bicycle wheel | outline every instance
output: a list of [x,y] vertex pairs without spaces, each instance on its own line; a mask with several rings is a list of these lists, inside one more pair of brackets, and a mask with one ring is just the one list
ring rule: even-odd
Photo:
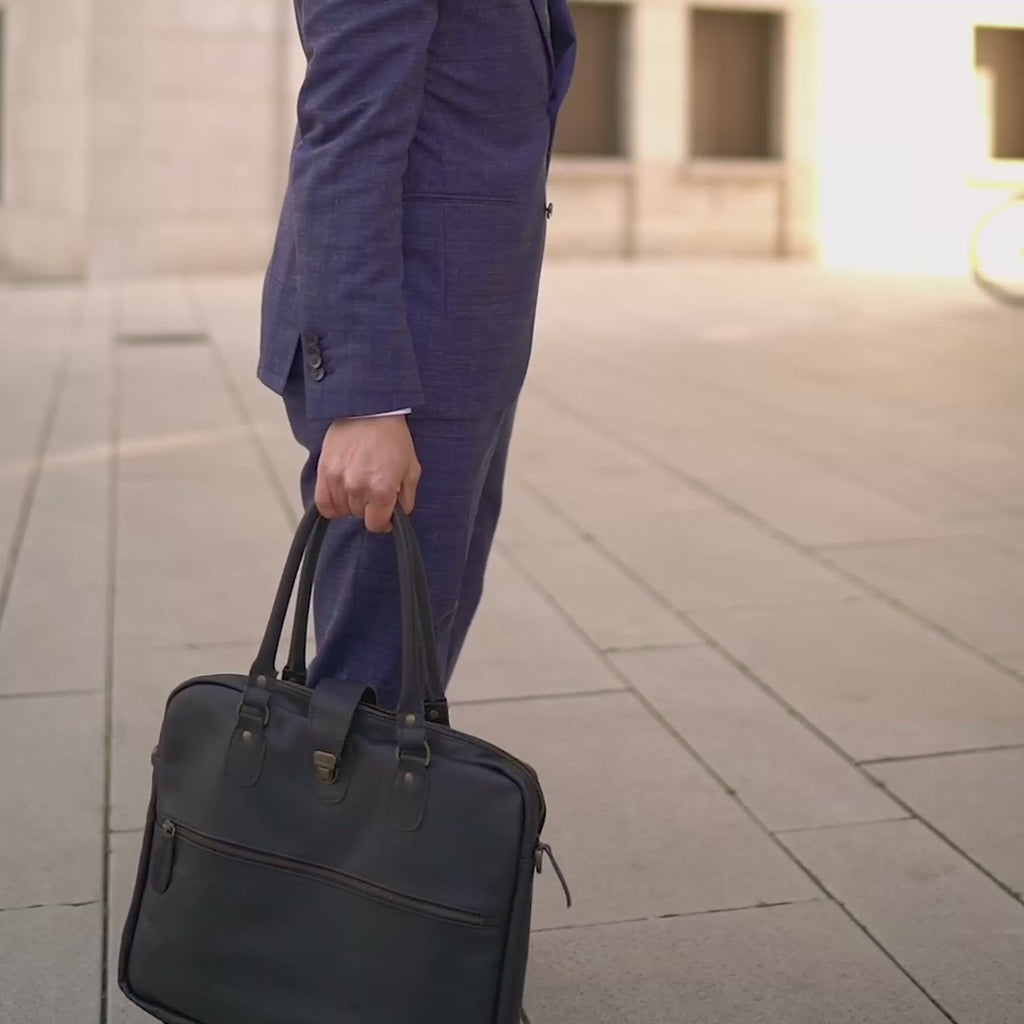
[[972,240],[971,261],[975,280],[986,292],[1003,302],[1015,305],[1024,305],[1024,194],[1020,194],[983,217],[976,229]]

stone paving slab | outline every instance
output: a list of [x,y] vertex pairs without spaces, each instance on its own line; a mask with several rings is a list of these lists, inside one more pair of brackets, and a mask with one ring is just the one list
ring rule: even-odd
[[5,781],[0,791],[0,817],[4,834],[0,849],[0,908],[31,907],[35,905],[92,901],[101,899],[101,870],[104,745],[102,700],[99,694],[76,694],[0,699],[0,777]]
[[684,472],[695,477],[767,524],[806,545],[815,545],[933,534],[942,527],[933,515],[927,515],[821,462],[784,449],[749,428],[745,430],[727,425],[716,428],[711,438],[688,430],[678,437],[661,431],[646,432],[637,437],[643,447]]
[[521,545],[570,543],[582,537],[581,531],[552,509],[532,488],[519,478],[510,474],[506,479],[503,495],[501,514],[498,523],[495,539],[500,546],[513,551]]
[[947,1019],[833,903],[814,901],[790,905],[536,933],[533,937],[526,1003],[532,1024],[766,1024],[940,1024]]
[[1022,831],[1021,810],[1024,806],[1024,749],[975,753],[874,765],[869,770],[919,815],[1016,893],[1024,893],[1024,835]]
[[452,718],[457,727],[497,743],[537,768],[549,807],[545,838],[553,847],[573,891],[574,907],[566,911],[560,887],[549,871],[540,876],[534,918],[535,927],[571,926],[815,898],[819,894],[815,885],[628,693],[456,708]]
[[100,1014],[100,990],[97,984],[102,952],[101,927],[102,908],[98,903],[77,907],[62,906],[0,911],[0,1020],[8,1024],[96,1024]]
[[[638,515],[653,512],[682,512],[713,508],[712,500],[610,435],[596,431],[591,424],[528,389],[520,400],[509,458],[510,475],[523,479],[580,529],[588,532],[609,521],[635,522]],[[642,496],[642,506],[638,507],[638,496]]]
[[1024,681],[1024,649],[1016,651],[1003,653],[999,655],[998,661],[1017,675],[1020,680]]
[[224,672],[247,674],[257,648],[243,644],[211,644],[207,646],[175,647],[142,647],[121,644],[116,651],[113,669],[110,827],[116,831],[143,827],[149,798],[151,775],[150,755],[158,740],[161,721],[168,696],[177,685],[194,676]]
[[117,966],[120,941],[134,886],[142,840],[141,830],[111,834],[109,848],[110,892],[109,903],[110,909],[107,956],[107,968],[108,1004],[106,1021],[100,1024],[151,1024],[153,1018],[131,1003],[120,991],[117,984]]
[[776,831],[907,816],[904,811],[832,749],[814,735],[725,658],[707,646],[622,652],[612,658],[635,687],[737,794],[768,828]]
[[[645,462],[632,453],[618,453],[600,444],[588,451],[577,447],[562,448],[552,438],[558,434],[547,434],[548,446],[543,453],[543,462],[529,461],[527,455],[511,456],[512,474],[524,480],[552,506],[584,533],[598,533],[610,523],[624,523],[637,527],[652,513],[668,515],[706,510],[714,507],[710,500],[668,473]],[[565,420],[560,418],[551,431],[560,430]]]
[[958,1024],[1011,1024],[1019,1020],[1024,998],[1024,908],[917,821],[903,821],[789,833],[781,839],[825,886]]
[[495,551],[488,565],[486,589],[471,632],[468,637],[448,691],[453,702],[525,697],[608,689],[621,689],[623,684],[612,669],[531,585],[500,551]]
[[174,277],[118,281],[116,285],[116,305],[115,328],[119,333],[132,334],[153,332],[166,333],[202,331],[205,323],[186,279]]
[[985,536],[994,543],[1010,548],[1018,553],[1024,553],[1024,514],[1018,510],[1006,510],[998,512],[992,512],[963,517],[961,524],[966,533]]
[[[118,513],[123,526],[118,535],[116,582],[116,636],[119,643],[177,646],[192,643],[246,642],[255,646],[263,632],[292,532],[283,510],[253,467],[252,482],[245,488],[233,486],[229,478],[215,485],[204,480],[179,479],[173,488],[157,480],[121,480]],[[240,459],[250,453],[243,440],[233,454]]]
[[119,430],[122,441],[133,441],[177,434],[186,431],[212,432],[242,425],[220,373],[215,355],[208,344],[157,344],[122,345],[116,352],[119,376]]
[[1024,742],[1024,686],[897,611],[873,601],[856,601],[776,609],[768,608],[694,614],[695,621],[785,700],[857,761]]
[[520,544],[511,556],[588,636],[597,647],[606,650],[661,645],[693,644],[700,638],[676,615],[592,544],[581,539],[565,543]]
[[593,531],[598,542],[679,610],[690,611],[761,605],[784,605],[799,601],[826,601],[859,593],[852,584],[725,508],[681,513],[655,513],[643,515],[642,525],[618,518]]
[[[0,624],[0,660],[7,668],[0,678],[0,692],[15,693],[97,689],[103,686],[106,636],[109,505],[109,359],[84,347],[65,361],[59,401],[32,498],[31,513],[17,547],[16,570]],[[0,476],[0,492],[12,496],[18,489]]]
[[1021,614],[1024,609],[1024,552],[1017,553],[984,537],[965,536],[872,546],[859,546],[830,552],[828,557],[966,642],[995,657],[1024,649]]
[[[1020,684],[818,561],[865,554],[880,585],[1024,674],[1024,648],[996,604],[1020,604],[1013,573],[1024,536],[1019,318],[960,285],[825,274],[795,265],[650,263],[551,266],[547,270],[532,372],[516,418],[508,501],[486,599],[453,691],[456,724],[492,737],[538,764],[552,807],[549,834],[580,902],[566,913],[550,870],[538,879],[534,1021],[933,1022],[938,1011],[664,727],[673,725],[959,1022],[1018,1021],[1020,905],[915,821],[848,825],[847,820],[891,813],[890,802],[796,717],[725,659],[690,645],[620,651],[614,664],[594,646],[676,638],[685,614],[658,623],[645,595],[692,614],[699,626],[819,729],[859,760],[1024,742]],[[85,606],[116,516],[111,811],[114,828],[134,828],[146,803],[148,759],[166,691],[183,677],[249,661],[297,514],[301,451],[290,436],[280,400],[256,380],[259,274],[79,287],[0,288],[0,552],[10,547],[61,359],[70,353],[63,403],[1,627],[2,681],[96,672],[97,650],[71,661],[96,636],[106,599]],[[32,806],[53,823],[39,858],[34,824],[0,858],[0,894],[7,880],[39,882],[39,899],[96,898],[102,826],[102,696],[30,697],[34,718],[12,712],[22,702],[0,697],[0,764],[8,779],[32,778],[45,792]],[[871,765],[912,808],[1006,880],[1015,878],[1018,765],[1000,752]],[[114,832],[112,955],[138,850],[139,832]],[[75,571],[53,612],[61,630],[47,652],[4,641],[34,632],[49,610],[43,582],[57,569]],[[117,508],[102,508],[110,389],[117,386],[120,434]],[[114,331],[207,331],[211,344],[109,346]],[[49,767],[7,768],[59,732],[63,768],[75,775],[55,789]],[[74,926],[19,940],[43,967],[73,939]],[[87,1009],[95,1022],[99,963],[69,970],[84,996],[60,1018]],[[8,963],[6,914],[77,913],[91,908],[0,912],[0,1012]],[[110,982],[110,1020],[142,1024]],[[886,542],[926,557],[885,562]],[[14,958],[23,1003],[36,981]],[[1009,553],[1003,562],[981,556],[980,537]],[[25,813],[10,786],[0,814]],[[59,504],[64,479],[85,497]],[[624,688],[623,670],[657,713]],[[94,701],[89,716],[58,711]]]
[[104,686],[107,637],[109,481],[106,466],[68,468],[44,472],[35,494],[32,514],[19,551],[15,576],[0,627],[0,661],[6,668],[0,676],[0,693],[38,693],[50,691],[97,690]]

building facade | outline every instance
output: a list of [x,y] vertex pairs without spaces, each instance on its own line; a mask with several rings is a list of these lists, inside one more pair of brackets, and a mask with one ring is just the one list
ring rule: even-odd
[[[811,257],[835,266],[966,274],[969,237],[976,220],[1004,194],[1024,188],[1024,0],[583,0],[573,5],[580,37],[577,77],[561,117],[550,178],[552,256],[685,255]],[[46,277],[106,277],[155,273],[254,270],[266,263],[284,185],[303,61],[295,36],[291,0],[0,0],[0,263],[9,273]]]

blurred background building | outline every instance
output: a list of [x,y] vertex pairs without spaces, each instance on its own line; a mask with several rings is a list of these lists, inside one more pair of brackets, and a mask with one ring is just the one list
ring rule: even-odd
[[[1024,188],[1024,0],[713,0],[588,0],[573,4],[581,45],[576,81],[561,118],[549,189],[556,208],[548,239],[550,255],[682,255],[812,257],[834,266],[960,274],[968,271],[968,239],[978,217],[1009,191]],[[0,0],[0,262],[10,273],[51,277],[263,269],[286,177],[302,57],[295,39],[291,0]]]

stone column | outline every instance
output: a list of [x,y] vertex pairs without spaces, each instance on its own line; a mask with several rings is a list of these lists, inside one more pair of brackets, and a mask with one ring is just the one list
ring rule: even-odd
[[267,257],[280,202],[281,12],[291,6],[286,0],[96,0],[91,48],[92,124],[88,202],[90,211],[88,271],[95,276],[167,272],[253,270]]
[[0,265],[15,274],[56,277],[79,276],[85,265],[88,102],[87,97],[87,64],[90,0],[7,0],[4,9],[7,65],[4,76],[4,129],[0,186]]

